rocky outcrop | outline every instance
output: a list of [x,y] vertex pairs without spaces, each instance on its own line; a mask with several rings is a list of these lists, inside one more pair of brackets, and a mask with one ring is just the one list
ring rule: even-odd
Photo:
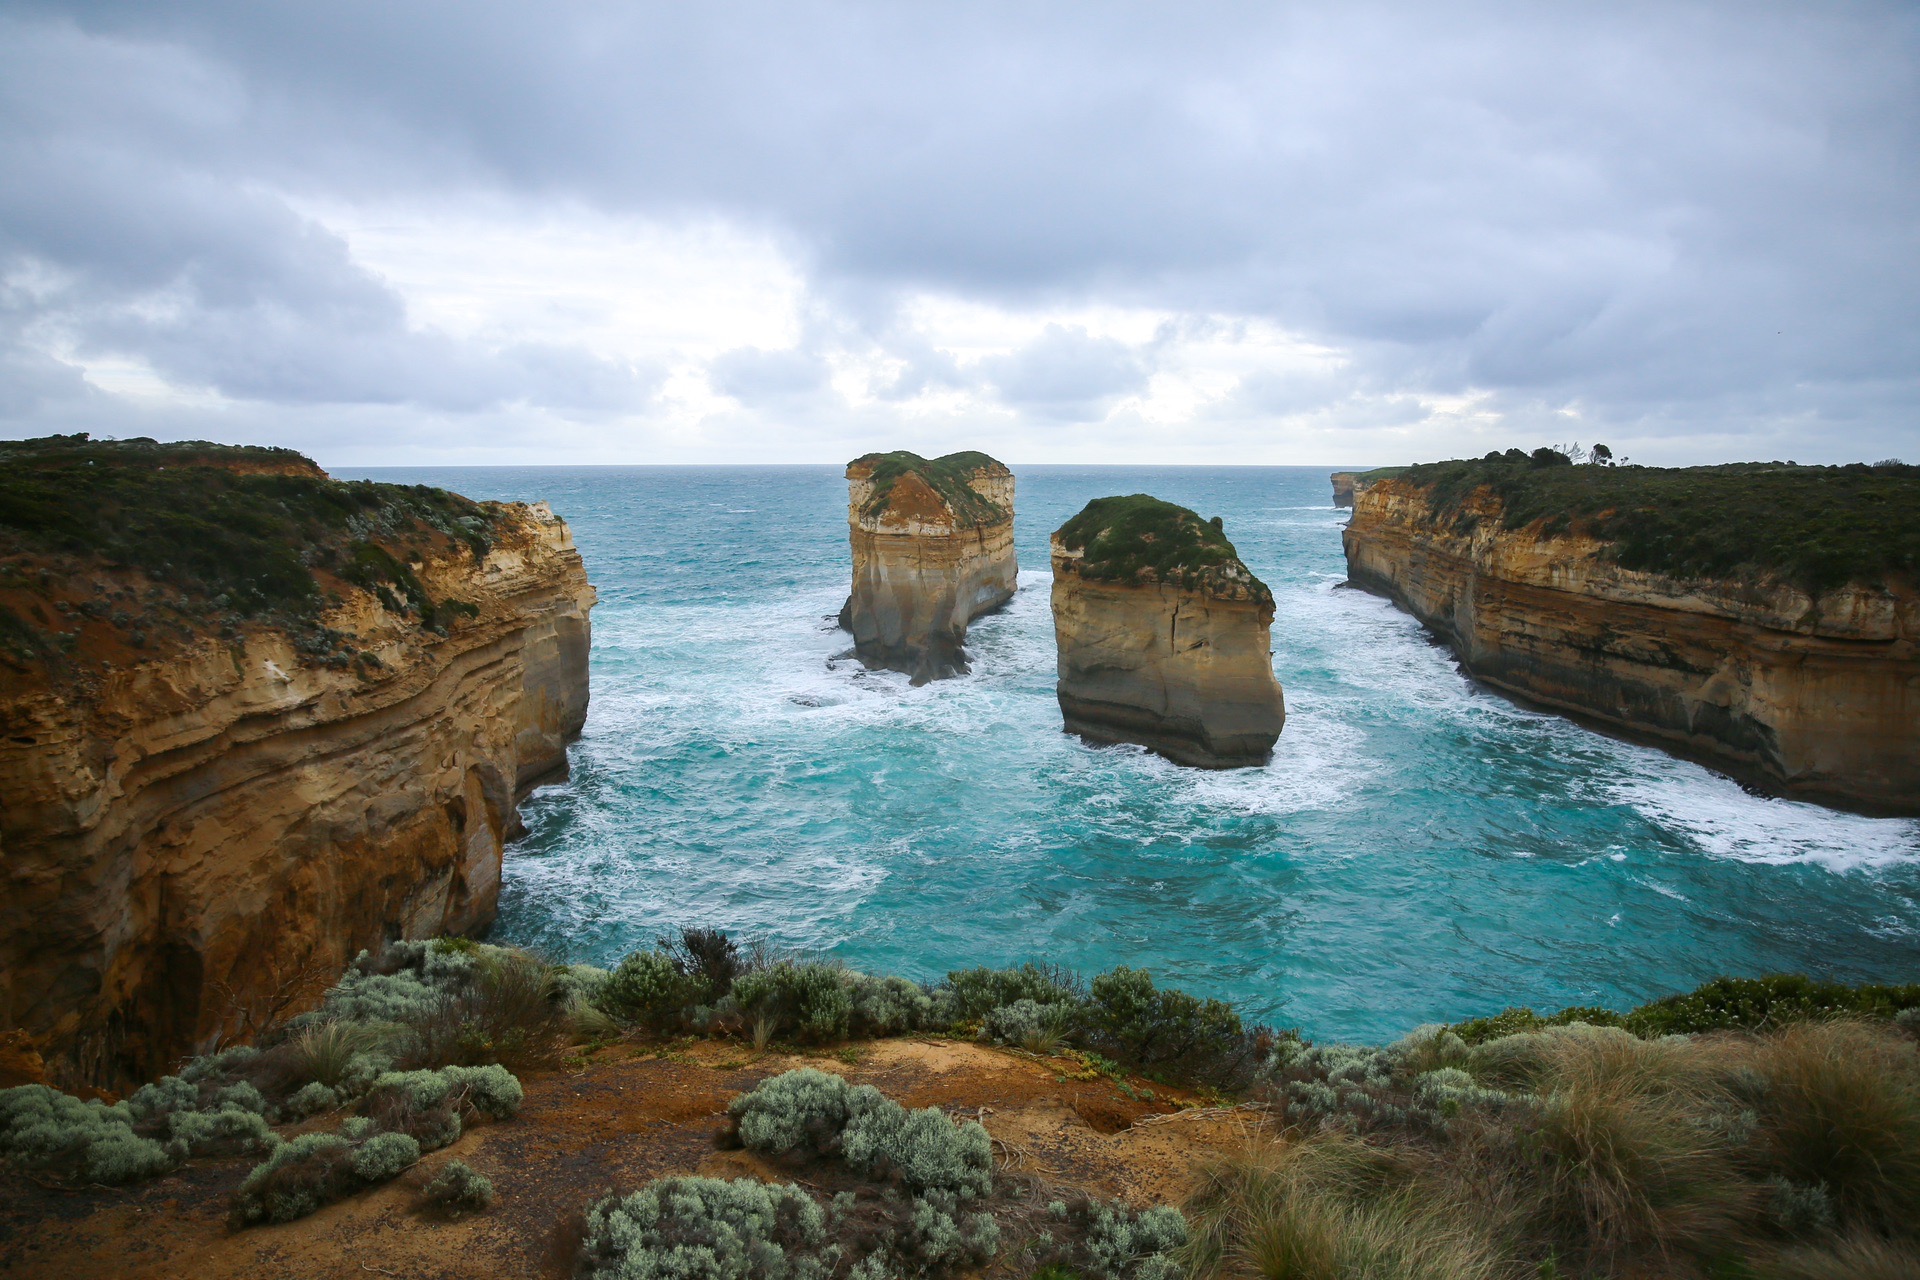
[[1052,536],[1052,605],[1058,651],[1058,698],[1067,730],[1097,743],[1135,742],[1187,766],[1230,768],[1265,764],[1285,721],[1283,692],[1271,668],[1270,632],[1275,608],[1270,590],[1247,570],[1219,526],[1190,511],[1143,495],[1096,500]]
[[[566,526],[542,505],[469,505],[461,541],[370,506],[352,527],[365,537],[334,573],[316,570],[326,603],[309,623],[233,618],[188,627],[193,602],[161,618],[162,583],[127,568],[75,561],[68,577],[7,572],[8,615],[44,618],[60,659],[36,666],[11,653],[0,678],[0,1027],[24,1029],[61,1083],[115,1086],[155,1077],[180,1055],[240,1036],[312,999],[358,949],[392,938],[479,931],[494,918],[504,844],[517,830],[516,804],[537,782],[565,774],[565,743],[581,730],[587,706],[588,612],[595,598]],[[373,504],[382,496],[337,485]],[[377,562],[392,582],[362,571]]]
[[867,667],[905,672],[915,685],[969,671],[963,643],[971,620],[1003,605],[1015,594],[1017,567],[1013,538],[1014,476],[1005,466],[979,452],[961,452],[930,460],[905,451],[863,456],[848,465],[852,590],[840,614],[841,625],[855,637],[854,653]]
[[1627,738],[1663,747],[1768,790],[1872,812],[1920,813],[1920,595],[1911,588],[1851,584],[1813,594],[1781,581],[1730,581],[1681,578],[1621,568],[1604,543],[1559,519],[1508,530],[1502,501],[1485,487],[1442,513],[1429,488],[1388,477],[1363,488],[1343,537],[1350,581],[1396,600],[1451,646],[1466,672],[1488,685]]
[[1361,473],[1349,472],[1330,473],[1333,493],[1333,504],[1335,508],[1349,508],[1354,505],[1355,479]]

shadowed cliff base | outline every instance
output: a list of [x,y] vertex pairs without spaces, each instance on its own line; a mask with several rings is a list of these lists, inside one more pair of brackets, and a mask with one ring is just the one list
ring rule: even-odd
[[0,507],[0,659],[0,1021],[32,1032],[60,1082],[121,1087],[192,1051],[242,1035],[311,1002],[348,955],[384,939],[484,929],[496,912],[503,844],[518,831],[517,804],[538,782],[561,775],[586,713],[591,588],[566,526],[542,505],[477,503],[438,489],[335,480],[289,451],[65,437],[5,445]]
[[909,452],[864,455],[847,466],[852,588],[838,621],[854,638],[853,655],[870,668],[903,671],[915,685],[969,672],[963,643],[969,622],[1004,605],[1014,593],[1018,572],[1013,540],[1014,477],[1006,467],[984,454],[969,450],[929,460]]
[[1141,494],[1093,500],[1053,535],[1053,608],[1059,664],[1057,694],[1066,730],[1097,743],[1136,743],[1184,765],[1209,768],[1250,767],[1266,763],[1285,721],[1283,693],[1272,672],[1269,631],[1273,616],[1272,594],[1240,561],[1219,520],[1207,521],[1185,508]]
[[1920,814],[1920,597],[1910,577],[1920,518],[1901,496],[1920,481],[1920,469],[1903,467],[1795,468],[1757,465],[1667,470],[1541,463],[1521,458],[1369,472],[1344,537],[1350,583],[1394,600],[1451,648],[1467,674],[1496,690],[1618,736],[1697,760],[1759,790],[1882,816]]

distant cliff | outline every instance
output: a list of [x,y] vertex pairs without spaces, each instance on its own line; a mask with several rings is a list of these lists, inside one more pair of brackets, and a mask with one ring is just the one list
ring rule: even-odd
[[174,1060],[306,1000],[359,949],[387,939],[479,930],[493,919],[504,845],[517,828],[516,804],[537,781],[562,774],[587,707],[588,612],[595,599],[565,525],[542,506],[479,504],[430,488],[334,482],[303,458],[280,451],[56,439],[0,446],[0,1026],[27,1030],[63,1081],[116,1086],[156,1075]]
[[1014,476],[1004,465],[979,452],[961,452],[928,461],[908,451],[865,455],[848,465],[852,589],[840,615],[841,625],[854,635],[856,655],[869,667],[904,672],[918,685],[969,670],[963,644],[971,620],[1004,604],[1016,591],[1017,566],[1013,542]]
[[1330,475],[1333,494],[1333,504],[1335,508],[1349,508],[1354,505],[1355,483],[1358,472],[1335,472]]
[[1489,460],[1375,472],[1361,489],[1344,540],[1350,581],[1393,598],[1443,638],[1475,679],[1609,730],[1695,758],[1747,781],[1795,796],[1879,812],[1920,813],[1920,596],[1912,573],[1920,548],[1920,468],[1750,466],[1663,471],[1645,468],[1547,467]]
[[1271,667],[1270,630],[1274,609],[1271,593],[1244,565],[1217,523],[1145,494],[1095,500],[1052,536],[1053,607],[1058,653],[1058,697],[1067,730],[1096,742],[1136,742],[1183,764],[1219,769],[1262,764],[1268,759],[1285,720],[1283,695]]

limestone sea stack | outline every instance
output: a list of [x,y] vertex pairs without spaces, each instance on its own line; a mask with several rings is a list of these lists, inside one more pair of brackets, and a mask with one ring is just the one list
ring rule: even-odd
[[1058,698],[1067,730],[1098,743],[1138,743],[1184,765],[1229,768],[1265,764],[1286,720],[1282,690],[1271,668],[1270,630],[1275,608],[1270,590],[1245,567],[1217,520],[1206,521],[1190,510],[1143,494],[1094,500],[1052,536],[1052,606],[1058,650]]
[[1920,813],[1920,467],[1750,464],[1675,469],[1570,465],[1557,452],[1505,455],[1373,472],[1361,488],[1343,539],[1350,581],[1398,602],[1450,645],[1465,671],[1484,684],[1614,733],[1692,758],[1765,790],[1875,813]]
[[592,590],[565,524],[542,505],[478,503],[426,487],[337,482],[291,451],[59,437],[0,446],[0,1031],[24,1030],[60,1084],[118,1089],[159,1075],[183,1055],[242,1040],[311,1003],[357,951],[389,940],[482,930],[495,917],[504,844],[518,831],[517,804],[536,783],[565,774],[565,744],[584,724]]
[[1334,472],[1330,476],[1333,493],[1333,504],[1335,508],[1351,508],[1354,504],[1355,480],[1357,472]]
[[1015,478],[1007,467],[981,452],[965,451],[930,460],[908,451],[864,455],[848,465],[852,589],[840,615],[840,624],[853,634],[855,655],[868,667],[903,672],[917,685],[970,670],[963,645],[970,621],[1005,604],[1015,593],[1017,574],[1013,529]]

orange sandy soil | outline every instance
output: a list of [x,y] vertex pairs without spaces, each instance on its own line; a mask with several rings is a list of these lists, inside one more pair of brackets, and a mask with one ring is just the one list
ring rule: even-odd
[[[1078,1080],[1079,1065],[954,1041],[888,1040],[815,1056],[761,1054],[727,1042],[697,1042],[673,1053],[621,1044],[600,1050],[578,1069],[522,1075],[526,1104],[512,1121],[476,1126],[399,1178],[292,1223],[232,1230],[227,1219],[233,1196],[252,1160],[196,1161],[174,1175],[128,1189],[57,1189],[14,1169],[0,1169],[0,1274],[64,1279],[189,1277],[193,1280],[388,1276],[432,1280],[472,1277],[570,1277],[583,1209],[596,1197],[670,1174],[793,1178],[749,1153],[719,1149],[728,1101],[773,1074],[810,1065],[874,1086],[908,1107],[938,1106],[959,1117],[980,1119],[994,1138],[997,1173],[1033,1180],[1038,1203],[1076,1190],[1146,1206],[1183,1200],[1198,1162],[1243,1143],[1258,1119],[1254,1112],[1192,1108],[1197,1100],[1176,1090],[1136,1081],[1132,1098],[1108,1079]],[[419,1190],[446,1161],[458,1158],[493,1180],[497,1202],[483,1213],[451,1222],[420,1210]]]

